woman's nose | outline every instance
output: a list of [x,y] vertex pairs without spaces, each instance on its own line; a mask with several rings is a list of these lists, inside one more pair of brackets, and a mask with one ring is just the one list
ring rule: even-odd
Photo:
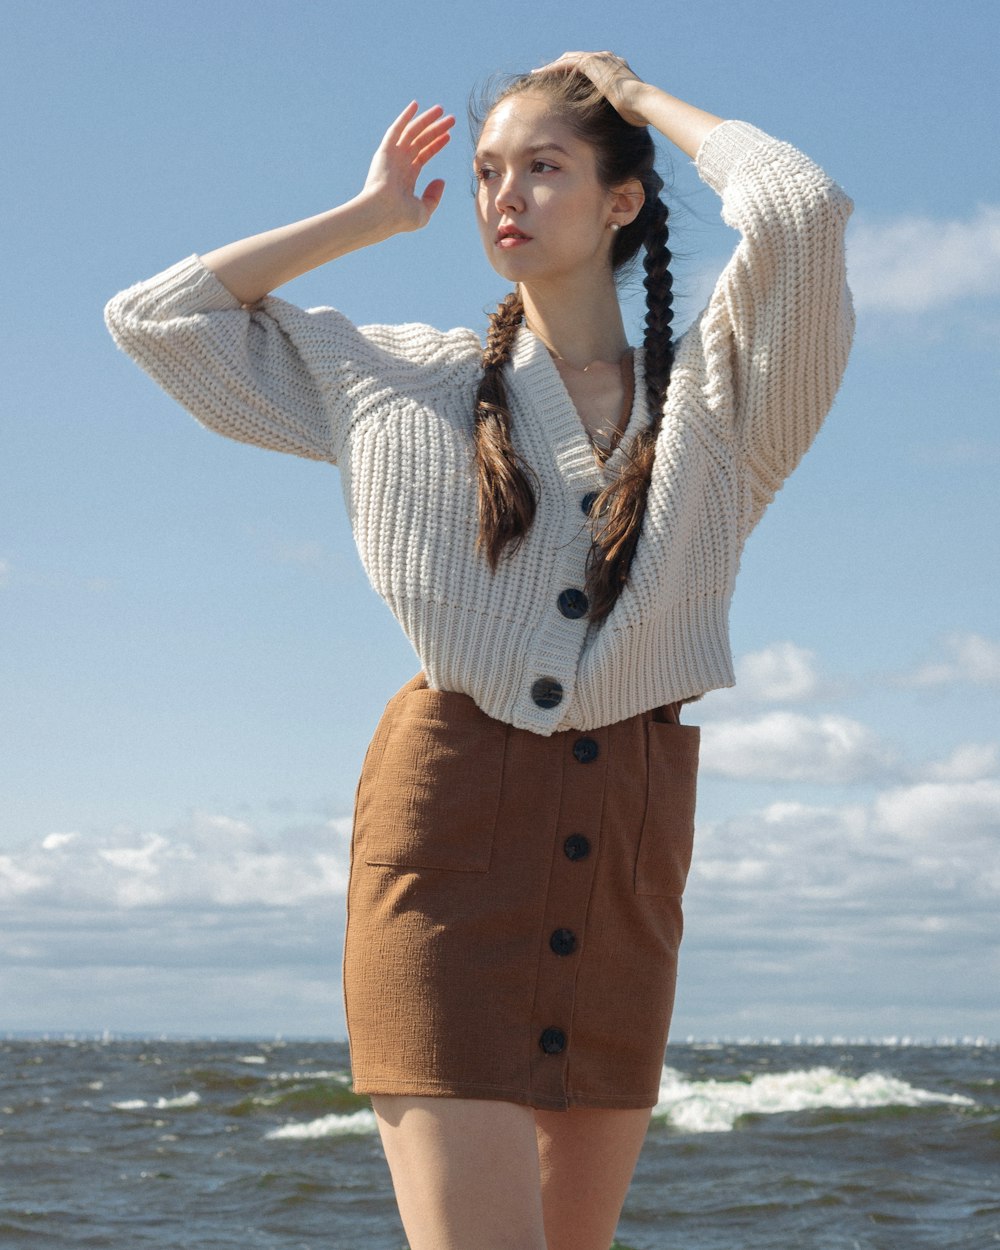
[[513,175],[507,175],[502,180],[495,197],[495,208],[502,214],[507,211],[520,211],[524,206],[523,198],[518,189]]

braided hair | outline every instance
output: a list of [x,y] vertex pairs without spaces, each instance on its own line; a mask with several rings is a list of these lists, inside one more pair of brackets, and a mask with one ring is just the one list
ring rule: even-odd
[[479,544],[493,570],[507,549],[512,553],[520,546],[534,518],[536,501],[532,483],[537,481],[532,470],[513,447],[510,432],[510,415],[503,378],[503,367],[509,358],[517,330],[523,319],[523,305],[517,291],[509,293],[490,316],[486,347],[482,359],[483,375],[478,389],[475,412],[475,453],[478,482],[479,519]]
[[[644,249],[646,307],[644,346],[646,401],[651,423],[636,436],[622,471],[599,495],[592,513],[596,519],[595,532],[587,561],[587,588],[590,621],[598,623],[608,615],[626,585],[643,522],[656,445],[673,362],[671,253],[668,246],[668,209],[659,196],[664,184],[654,168],[655,150],[648,128],[629,125],[582,73],[559,73],[520,76],[494,97],[489,107],[471,115],[475,131],[501,100],[523,92],[546,93],[564,121],[595,149],[598,178],[609,188],[637,178],[642,184],[645,200],[635,219],[616,232],[611,254],[612,268],[617,275]],[[525,311],[518,291],[513,291],[492,312],[476,401],[474,450],[478,483],[479,547],[493,570],[522,543],[535,516],[537,478],[511,443],[510,416],[502,375]]]

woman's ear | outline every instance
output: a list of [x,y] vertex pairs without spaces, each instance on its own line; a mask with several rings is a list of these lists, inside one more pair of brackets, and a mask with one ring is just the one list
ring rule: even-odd
[[611,189],[611,210],[614,216],[614,220],[622,227],[629,225],[637,217],[645,202],[645,194],[640,179],[633,179]]

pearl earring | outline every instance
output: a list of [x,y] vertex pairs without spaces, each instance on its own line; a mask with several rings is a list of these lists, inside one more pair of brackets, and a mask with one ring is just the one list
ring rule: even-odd
[[614,222],[609,223],[609,228],[614,232],[618,232],[621,228],[620,223]]

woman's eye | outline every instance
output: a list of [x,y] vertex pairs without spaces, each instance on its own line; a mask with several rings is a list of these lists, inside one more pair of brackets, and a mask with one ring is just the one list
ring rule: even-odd
[[[500,177],[499,172],[491,167],[481,166],[473,170],[474,181],[478,184],[490,183]],[[531,174],[545,174],[559,168],[546,160],[533,160],[529,166]]]

